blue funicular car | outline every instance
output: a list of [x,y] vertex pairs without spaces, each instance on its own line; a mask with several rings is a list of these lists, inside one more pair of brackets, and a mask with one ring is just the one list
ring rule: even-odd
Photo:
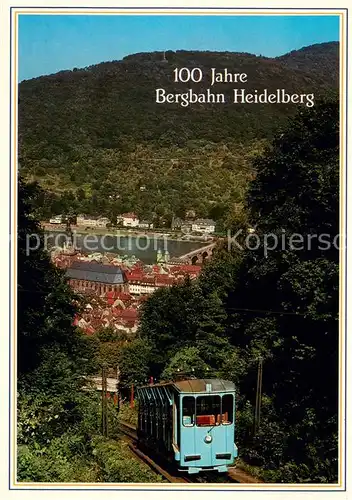
[[178,469],[192,473],[198,473],[202,471],[212,471],[225,472],[237,456],[237,448],[234,441],[235,435],[235,387],[233,382],[219,379],[189,379],[141,387],[136,391],[139,402],[138,435],[139,441],[154,451],[158,452],[168,459],[177,463]]

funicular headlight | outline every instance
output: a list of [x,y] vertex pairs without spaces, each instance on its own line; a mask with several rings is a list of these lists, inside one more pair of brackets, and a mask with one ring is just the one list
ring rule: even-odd
[[208,434],[207,434],[204,439],[205,442],[207,443],[211,443],[212,441],[212,436]]

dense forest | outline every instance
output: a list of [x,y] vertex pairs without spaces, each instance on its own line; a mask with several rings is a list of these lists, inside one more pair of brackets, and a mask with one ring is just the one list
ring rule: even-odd
[[[199,92],[210,85],[210,69],[214,67],[248,74],[247,91],[283,88],[288,92],[314,93],[317,101],[338,88],[338,42],[331,42],[303,48],[278,58],[268,58],[247,53],[167,51],[165,63],[161,52],[134,54],[118,60],[23,81],[19,85],[19,163],[22,176],[28,180],[38,180],[45,189],[39,204],[41,217],[46,218],[53,214],[72,211],[113,217],[118,213],[132,210],[146,218],[159,216],[171,221],[172,214],[183,217],[187,210],[194,209],[198,217],[210,217],[226,225],[237,207],[243,203],[248,183],[253,177],[253,158],[262,153],[264,146],[297,110],[295,105],[259,104],[193,105],[185,109],[175,104],[155,104],[155,89],[163,87],[170,92],[183,92],[191,85],[172,81],[175,67],[200,67],[206,77],[201,83],[192,83],[192,89]],[[217,84],[216,92],[231,93],[234,83]]]
[[[338,466],[338,318],[339,252],[336,245],[321,245],[318,235],[329,235],[331,243],[339,231],[339,108],[337,100],[326,100],[312,109],[299,111],[264,151],[253,160],[257,177],[250,182],[245,199],[247,218],[233,230],[243,229],[239,242],[244,248],[220,246],[211,262],[204,267],[199,279],[156,292],[143,306],[140,328],[131,342],[107,330],[85,338],[72,324],[73,316],[81,305],[80,299],[72,293],[61,271],[53,267],[47,254],[41,249],[28,255],[25,248],[26,236],[41,230],[33,215],[39,196],[38,189],[21,181],[19,187],[18,324],[18,480],[23,481],[160,481],[160,478],[131,458],[123,441],[107,439],[101,435],[99,402],[92,391],[83,390],[87,375],[99,371],[102,366],[120,367],[122,388],[143,384],[151,375],[158,379],[173,379],[178,369],[200,377],[207,375],[234,380],[237,390],[236,441],[242,463],[267,482],[314,483],[336,482]],[[259,362],[263,365],[263,390],[260,425],[253,426],[257,369]],[[304,245],[281,244],[269,251],[263,236],[270,234],[281,238],[284,229],[286,238],[302,236]],[[255,227],[259,245],[246,244],[248,223]],[[110,429],[116,429],[116,408],[110,408]]]

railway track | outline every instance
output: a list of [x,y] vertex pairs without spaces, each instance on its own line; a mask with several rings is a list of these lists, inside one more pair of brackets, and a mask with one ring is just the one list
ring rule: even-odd
[[121,422],[120,420],[119,424],[120,430],[126,435],[132,439],[136,441],[137,441],[137,432],[136,428],[132,425],[126,422]]
[[126,422],[120,422],[119,426],[122,433],[129,438],[129,446],[132,452],[152,469],[166,479],[169,483],[216,483],[218,482],[251,484],[258,483],[262,483],[262,481],[252,476],[241,469],[234,467],[230,468],[225,477],[220,477],[218,473],[213,473],[209,472],[206,477],[204,476],[197,476],[193,480],[186,476],[178,474],[177,471],[173,472],[173,471],[164,469],[159,463],[155,462],[152,458],[137,447],[137,435],[136,428],[132,425]]
[[137,435],[136,428],[130,424],[124,422],[120,422],[119,424],[121,432],[126,436],[131,439],[129,446],[131,450],[134,454],[151,468],[155,472],[159,474],[169,482],[172,483],[189,483],[193,482],[186,477],[171,473],[153,460],[152,458],[137,447]]

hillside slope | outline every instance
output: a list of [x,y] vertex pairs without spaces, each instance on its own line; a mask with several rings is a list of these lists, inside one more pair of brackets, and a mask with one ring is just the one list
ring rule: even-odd
[[[315,93],[316,100],[337,87],[338,60],[336,43],[328,43],[314,46],[274,59],[244,53],[171,51],[166,52],[167,62],[162,62],[162,53],[144,53],[127,56],[121,61],[106,62],[86,68],[66,71],[21,82],[19,86],[19,130],[20,164],[23,175],[32,179],[37,177],[44,187],[52,193],[45,202],[48,213],[70,209],[96,213],[107,213],[124,209],[141,211],[144,215],[182,213],[188,208],[194,208],[200,216],[214,215],[214,205],[221,212],[227,211],[232,200],[241,201],[250,171],[247,159],[261,149],[264,142],[297,110],[296,106],[280,104],[195,104],[185,108],[175,104],[155,104],[155,88],[164,88],[169,92],[184,92],[191,86],[194,92],[203,92],[210,84],[211,67],[248,74],[248,83],[242,85],[247,91],[283,88],[289,93]],[[201,83],[174,83],[173,78],[174,67],[201,68],[205,77]],[[233,83],[215,85],[211,91],[232,95]],[[148,187],[144,193],[140,193],[140,186]]]

